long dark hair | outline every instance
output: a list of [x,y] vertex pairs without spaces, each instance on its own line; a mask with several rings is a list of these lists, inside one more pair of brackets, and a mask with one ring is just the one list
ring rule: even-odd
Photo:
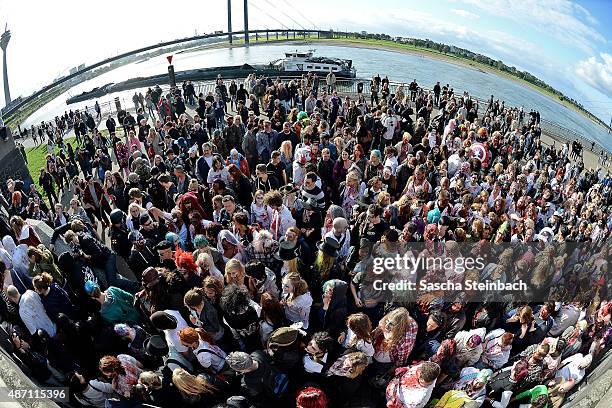
[[282,306],[278,300],[274,296],[267,292],[266,292],[261,295],[260,303],[261,309],[261,316],[263,320],[266,320],[271,323],[273,327],[281,327],[285,321],[285,317],[284,310]]
[[234,164],[230,164],[228,167],[228,172],[232,177],[233,180],[236,181],[240,179],[243,174],[241,170]]

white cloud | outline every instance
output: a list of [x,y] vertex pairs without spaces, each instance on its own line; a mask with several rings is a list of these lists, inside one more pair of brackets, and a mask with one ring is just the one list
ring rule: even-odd
[[606,43],[605,37],[594,28],[598,21],[583,7],[569,0],[544,0],[534,1],[512,0],[462,0],[463,2],[477,7],[495,16],[509,19],[521,25],[526,24],[539,31],[547,34],[566,44],[576,47],[589,54],[593,54],[597,43]]
[[432,40],[456,46],[494,58],[503,60],[507,65],[515,65],[518,69],[530,71],[536,73],[536,68],[540,72],[553,64],[542,58],[542,50],[534,43],[499,30],[488,30],[469,24],[455,24],[438,16],[422,11],[407,9],[396,9],[392,12],[384,11],[372,11],[367,28],[364,24],[361,12],[357,11],[345,13],[340,22],[341,26],[363,27],[369,31],[376,32],[383,32],[394,35],[401,35],[418,38],[428,38]]
[[450,11],[454,14],[464,18],[475,20],[475,19],[479,19],[481,17],[479,15],[463,9],[451,9]]
[[591,86],[612,99],[612,55],[605,53],[600,53],[601,61],[595,57],[591,57],[581,61],[575,66],[575,73],[584,81]]

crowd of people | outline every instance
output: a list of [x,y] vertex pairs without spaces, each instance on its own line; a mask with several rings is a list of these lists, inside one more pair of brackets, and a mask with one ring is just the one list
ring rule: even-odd
[[[542,144],[539,118],[492,98],[487,105],[438,83],[430,92],[413,83],[392,89],[387,77],[373,76],[369,94],[342,95],[310,73],[290,81],[251,77],[230,83],[219,77],[214,93],[196,95],[192,83],[165,93],[158,88],[134,95],[135,117],[125,111],[105,121],[108,134],[86,124],[76,144],[63,142],[64,131],[51,133],[46,164],[40,171],[39,184],[44,194],[18,180],[7,180],[8,197],[0,202],[9,216],[0,216],[2,289],[0,341],[22,367],[41,384],[69,386],[72,404],[99,407],[159,406],[232,407],[269,406],[325,407],[338,406],[386,406],[391,408],[509,406],[558,407],[612,346],[609,257],[612,193],[610,174],[587,168],[566,149]],[[407,280],[528,282],[529,290],[508,296],[436,288],[406,293],[374,284]],[[401,268],[375,270],[380,260],[399,256],[452,258],[451,264],[418,267],[412,274]],[[51,243],[46,246],[26,219],[45,220],[54,230]],[[484,261],[484,269],[459,268],[458,258],[479,254]],[[68,209],[61,202],[65,195],[71,196]]]

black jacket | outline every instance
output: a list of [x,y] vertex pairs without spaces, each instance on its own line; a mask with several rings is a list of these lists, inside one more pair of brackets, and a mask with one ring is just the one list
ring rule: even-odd
[[121,227],[112,226],[110,232],[111,247],[116,253],[122,257],[127,259],[130,254],[132,245],[128,238],[129,231],[125,228]]
[[127,261],[130,268],[139,280],[142,275],[142,272],[148,267],[157,265],[158,261],[158,257],[156,253],[147,246],[141,251],[140,251],[134,247],[132,249],[129,257]]
[[344,332],[346,318],[348,314],[347,305],[347,299],[346,294],[348,286],[346,282],[337,279],[333,281],[334,283],[332,297],[327,310],[322,310],[322,320],[320,329],[329,332],[332,338],[337,338],[343,330]]
[[78,232],[79,243],[82,251],[87,255],[91,256],[91,265],[98,267],[104,267],[108,258],[112,254],[111,250],[91,235],[88,233]]

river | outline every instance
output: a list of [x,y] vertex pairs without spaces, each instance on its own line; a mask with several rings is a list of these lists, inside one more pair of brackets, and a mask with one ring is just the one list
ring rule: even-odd
[[[383,76],[387,75],[393,81],[410,83],[414,78],[422,86],[430,88],[438,81],[443,85],[447,83],[453,88],[456,94],[461,94],[464,90],[481,99],[488,99],[491,94],[512,106],[523,106],[526,112],[532,109],[538,110],[542,118],[554,122],[581,135],[586,139],[594,140],[612,152],[612,140],[609,136],[606,129],[545,95],[509,79],[479,70],[421,56],[390,51],[351,47],[320,45],[286,44],[272,45],[268,44],[248,47],[218,48],[179,53],[174,55],[173,63],[177,71],[190,69],[231,65],[240,65],[244,63],[259,64],[266,63],[282,57],[286,51],[316,49],[316,55],[341,58],[352,59],[359,78],[368,78],[377,73]],[[68,97],[111,82],[118,82],[135,77],[167,73],[167,61],[163,55],[138,63],[133,63],[125,65],[77,85],[48,103],[32,115],[24,123],[25,127],[38,123],[42,120],[48,120],[68,109],[74,109],[92,105],[93,101],[68,105],[64,102]],[[111,100],[118,95],[128,106],[132,106],[131,97],[134,91],[126,91],[121,93],[106,95],[99,99],[100,103]]]

